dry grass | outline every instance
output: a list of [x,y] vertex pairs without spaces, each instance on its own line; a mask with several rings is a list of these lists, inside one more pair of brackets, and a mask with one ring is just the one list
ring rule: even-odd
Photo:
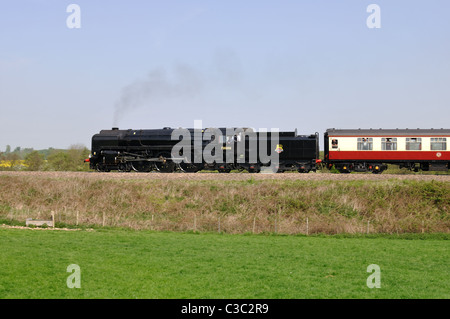
[[330,178],[331,174],[278,174],[270,176],[243,174],[203,174],[144,174],[34,173],[0,173],[0,219],[24,222],[26,218],[49,218],[52,211],[56,213],[56,222],[64,225],[105,226],[160,230],[240,233],[251,232],[273,232],[290,234],[305,233],[357,233],[449,232],[450,180],[447,176],[400,178],[372,176],[363,179],[344,177],[337,179]]

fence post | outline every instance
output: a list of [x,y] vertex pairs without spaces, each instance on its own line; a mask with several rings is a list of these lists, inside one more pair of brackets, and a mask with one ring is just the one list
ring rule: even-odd
[[253,222],[253,227],[252,232],[254,235],[255,231],[256,221],[256,217],[254,217]]
[[220,235],[221,231],[220,216],[219,217],[218,220],[218,232]]
[[368,220],[367,223],[367,234],[369,234],[370,224],[370,220]]
[[196,232],[196,213],[194,216],[194,232]]
[[277,233],[277,217],[275,217],[274,225],[275,227],[274,228],[274,232]]
[[103,216],[102,225],[104,228],[105,224],[105,213],[103,210]]
[[309,224],[308,217],[306,217],[306,235],[309,235]]
[[76,214],[76,226],[78,226],[79,222],[79,212],[77,209]]

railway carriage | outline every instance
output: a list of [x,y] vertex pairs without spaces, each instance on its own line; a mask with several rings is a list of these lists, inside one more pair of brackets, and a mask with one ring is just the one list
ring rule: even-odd
[[424,171],[448,170],[450,161],[449,143],[450,139],[450,129],[328,129],[324,135],[324,161],[329,169],[333,167],[344,173],[348,173],[352,171],[380,173],[387,168],[387,164],[397,164],[400,168],[406,167],[417,172],[420,169]]

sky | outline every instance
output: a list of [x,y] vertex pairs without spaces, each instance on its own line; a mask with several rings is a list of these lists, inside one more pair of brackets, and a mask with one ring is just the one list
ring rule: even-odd
[[[355,0],[330,1],[282,0],[172,0],[140,1],[24,0],[20,1],[2,1],[0,9],[0,151],[5,151],[6,145],[44,149],[49,147],[65,148],[78,144],[90,147],[92,135],[114,126],[123,129],[146,129],[168,127],[194,127],[194,120],[201,120],[204,127],[247,127],[285,131],[297,130],[299,134],[322,133],[328,128],[450,128],[450,4],[448,0],[409,1]],[[370,4],[377,4],[379,9],[379,28],[369,28],[367,19],[373,22],[373,11],[367,9]],[[73,20],[73,11],[67,9],[70,4],[77,4],[80,9],[79,20]],[[79,22],[80,28],[68,28],[73,21]]]

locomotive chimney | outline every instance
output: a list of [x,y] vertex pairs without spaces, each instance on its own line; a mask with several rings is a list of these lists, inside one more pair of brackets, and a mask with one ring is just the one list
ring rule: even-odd
[[120,128],[116,127],[113,127],[112,130],[118,130]]

